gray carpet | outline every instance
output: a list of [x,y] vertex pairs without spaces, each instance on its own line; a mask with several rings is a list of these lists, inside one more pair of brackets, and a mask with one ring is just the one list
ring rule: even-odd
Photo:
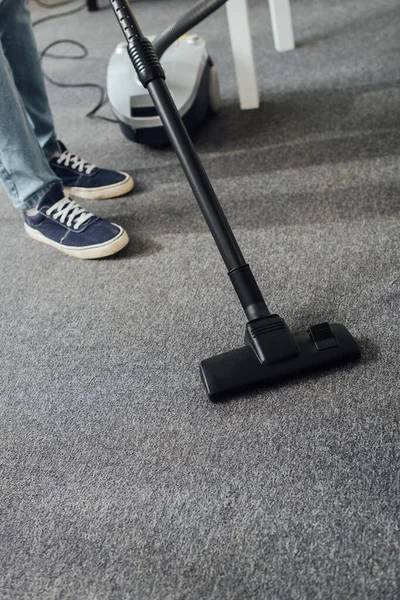
[[[201,156],[269,302],[295,329],[327,319],[345,323],[361,343],[363,358],[359,365],[250,394],[220,405],[209,404],[198,375],[199,360],[241,344],[244,321],[221,262],[172,152],[140,148],[123,139],[115,125],[83,118],[96,101],[95,91],[48,88],[60,136],[69,146],[94,162],[133,172],[137,182],[135,193],[123,199],[85,205],[126,227],[133,241],[118,257],[96,262],[78,262],[26,238],[20,218],[1,191],[0,249],[1,363],[1,428],[0,599],[38,599],[233,600],[358,598],[398,598],[400,593],[399,332],[399,106],[400,11],[397,0],[331,1],[296,0],[292,2],[297,51],[278,55],[273,48],[266,0],[250,0],[262,108],[257,112],[240,112],[223,10],[198,29],[206,36],[221,77],[224,109],[195,136]],[[36,29],[40,48],[57,37],[72,37],[87,43],[91,56],[78,67],[74,61],[46,61],[47,70],[62,80],[104,81],[108,56],[121,37],[111,11],[90,15],[85,13]],[[157,31],[187,4],[181,0],[136,1],[138,16],[146,32]],[[47,13],[32,7],[35,18]]]

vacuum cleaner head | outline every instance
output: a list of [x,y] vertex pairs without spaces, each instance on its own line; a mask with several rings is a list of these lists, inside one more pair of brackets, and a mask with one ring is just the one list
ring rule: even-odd
[[[168,85],[172,96],[188,131],[192,133],[199,128],[209,113],[217,112],[220,100],[217,72],[208,54],[204,40],[195,34],[182,36],[167,49],[162,57],[162,64],[168,76]],[[127,43],[119,43],[109,61],[107,76],[107,93],[113,111],[125,136],[132,141],[155,147],[162,147],[169,144],[169,140],[152,100],[133,69],[127,50]]]
[[[360,355],[358,345],[343,325],[323,323],[292,334],[283,319],[275,314],[271,314],[249,266],[246,262],[237,241],[191,140],[165,81],[166,76],[159,59],[165,48],[170,48],[170,42],[177,40],[177,34],[206,14],[210,10],[214,10],[226,0],[203,0],[193,9],[187,13],[181,25],[175,24],[172,32],[162,36],[158,44],[158,51],[143,34],[130,6],[128,0],[109,0],[127,42],[128,55],[123,47],[120,56],[129,56],[137,75],[133,76],[128,62],[115,58],[115,65],[109,74],[109,78],[116,77],[111,86],[118,90],[121,78],[125,86],[129,83],[131,91],[137,89],[137,93],[125,100],[121,110],[129,111],[125,125],[138,135],[135,124],[140,117],[149,123],[141,129],[157,134],[161,122],[180,161],[197,201],[225,263],[230,279],[247,318],[245,338],[245,347],[206,360],[201,363],[201,374],[210,399],[215,400],[245,388],[275,383],[285,379],[357,359]],[[197,56],[198,64],[196,83],[193,77],[184,93],[179,97],[180,86],[184,78],[174,79],[172,66],[167,69],[171,76],[172,95],[178,100],[180,111],[186,98],[187,106],[191,106],[199,94],[204,73],[211,69],[204,47],[200,44],[187,44],[196,48],[196,52],[178,52],[182,64],[191,57]],[[142,86],[147,89],[152,99],[151,103],[143,97]],[[175,49],[185,42],[180,39]],[[157,110],[158,117],[148,112]]]
[[[290,378],[332,367],[351,361],[357,360],[360,356],[359,346],[344,325],[323,323],[292,334],[288,330],[286,324],[277,328],[272,323],[269,325],[259,326],[255,333],[254,340],[264,337],[260,343],[270,350],[267,362],[261,363],[254,350],[253,344],[246,331],[246,346],[202,361],[200,368],[201,376],[210,399],[215,402],[228,396],[233,396],[244,389],[275,384]],[[284,322],[278,317],[279,321]]]

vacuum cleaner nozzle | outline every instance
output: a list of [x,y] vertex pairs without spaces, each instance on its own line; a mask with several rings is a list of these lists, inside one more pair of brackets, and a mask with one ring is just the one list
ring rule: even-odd
[[[245,347],[204,360],[201,364],[201,375],[210,398],[215,401],[224,396],[246,388],[277,382],[285,379],[360,358],[360,351],[355,340],[343,325],[323,323],[302,331],[292,334],[283,319],[276,315],[271,315],[252,272],[243,255],[218,199],[185,127],[182,117],[164,80],[164,73],[155,50],[143,34],[131,8],[128,0],[109,0],[130,50],[129,56],[142,86],[146,87],[168,138],[177,155],[226,266],[229,276],[248,320],[245,337]],[[195,14],[199,17],[212,7],[216,7],[223,0],[205,0],[195,7],[195,13],[188,13],[191,19]]]
[[[270,322],[270,330],[259,333],[264,336],[263,346],[267,346],[268,337],[271,343],[269,355],[264,363],[260,362],[258,355],[254,350],[253,343],[249,343],[249,327],[247,327],[245,339],[246,346],[202,361],[200,368],[201,376],[207,392],[211,400],[215,402],[227,396],[233,396],[244,389],[275,384],[293,377],[356,360],[360,357],[360,351],[356,341],[344,325],[323,323],[292,334],[285,326],[275,330]],[[274,347],[277,352],[274,359]]]

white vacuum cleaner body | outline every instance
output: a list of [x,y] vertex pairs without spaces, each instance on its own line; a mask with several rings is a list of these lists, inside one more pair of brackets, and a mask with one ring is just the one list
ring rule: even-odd
[[[162,56],[161,62],[166,74],[167,83],[173,98],[189,132],[193,133],[202,123],[210,112],[217,112],[220,101],[219,87],[217,74],[206,48],[205,41],[196,34],[182,36],[169,47]],[[107,93],[113,111],[125,136],[135,142],[157,147],[161,147],[170,144],[150,96],[137,77],[127,52],[126,43],[120,43],[116,48],[109,61],[107,75]]]

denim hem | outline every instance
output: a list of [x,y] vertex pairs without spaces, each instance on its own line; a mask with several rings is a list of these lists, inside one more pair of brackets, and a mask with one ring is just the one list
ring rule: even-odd
[[43,186],[36,192],[32,195],[22,204],[15,207],[19,210],[23,212],[31,208],[33,208],[37,205],[53,186],[60,185],[62,186],[62,182],[56,178],[52,182],[48,183]]
[[18,192],[8,172],[0,160],[0,181],[1,179],[4,186],[14,205],[14,206],[18,204]]

